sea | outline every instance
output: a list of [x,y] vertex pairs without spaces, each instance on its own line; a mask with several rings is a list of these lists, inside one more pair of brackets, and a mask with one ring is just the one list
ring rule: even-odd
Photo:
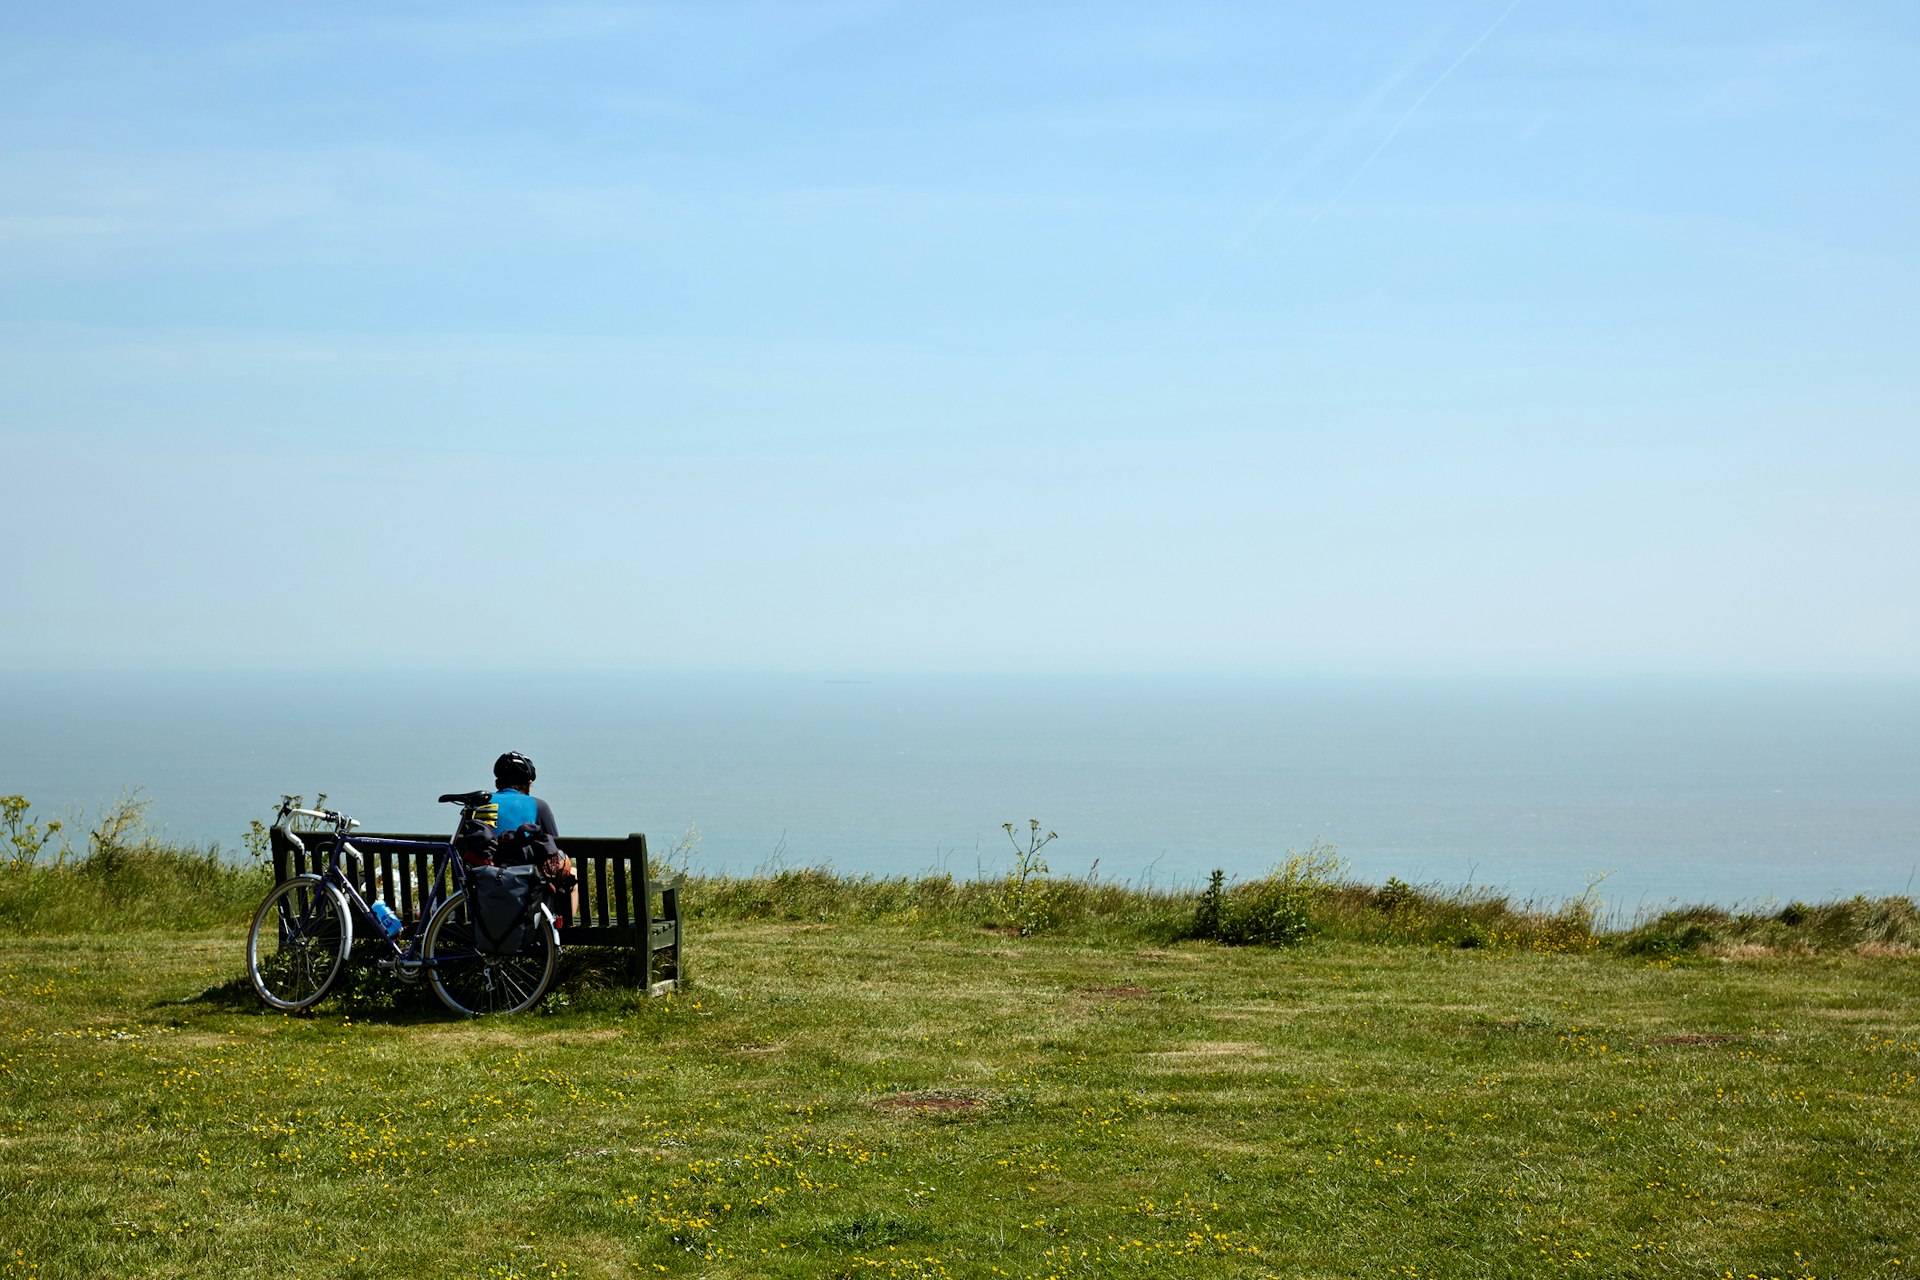
[[1491,889],[1548,905],[1594,890],[1615,921],[1694,902],[1763,910],[1789,901],[1913,894],[1920,871],[1920,682],[1758,679],[1363,679],[616,672],[16,671],[0,675],[0,793],[26,796],[32,818],[66,817],[73,832],[135,788],[158,835],[238,856],[249,820],[268,820],[282,794],[319,795],[375,831],[446,831],[454,814],[434,797],[488,785],[491,760],[506,749],[530,755],[565,836],[643,833],[694,871],[735,874],[819,866],[850,875],[1000,875],[1036,821],[1051,872],[1165,888],[1199,888],[1213,869],[1248,879],[1312,844],[1332,846],[1358,880]]

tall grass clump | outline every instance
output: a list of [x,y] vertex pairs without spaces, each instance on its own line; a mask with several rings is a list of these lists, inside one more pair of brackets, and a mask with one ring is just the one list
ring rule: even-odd
[[1763,952],[1822,954],[1854,950],[1908,953],[1920,950],[1920,909],[1910,897],[1894,896],[1875,899],[1859,896],[1815,905],[1796,901],[1774,910],[1737,910],[1708,905],[1692,905],[1668,910],[1636,923],[1617,938],[1618,947],[1629,954],[1657,956]]
[[1553,953],[1579,953],[1593,950],[1604,943],[1597,879],[1578,895],[1559,903],[1516,902],[1503,891],[1471,884],[1455,887],[1413,885],[1392,877],[1380,887],[1344,882],[1326,895],[1320,907],[1321,929],[1330,936],[1350,941],[1465,949],[1524,950]]
[[1463,948],[1519,946],[1531,933],[1530,913],[1514,905],[1505,893],[1471,884],[1455,887],[1413,885],[1392,876],[1381,887],[1345,883],[1329,894],[1321,910],[1330,931],[1346,939],[1383,944]]
[[949,873],[893,877],[839,874],[824,867],[764,870],[749,876],[685,875],[684,911],[691,922],[768,920],[852,924],[878,923],[937,932],[986,930],[1024,937],[1061,932],[1082,939],[1169,942],[1187,935],[1192,896],[1177,889],[1141,888],[1100,879],[1097,858],[1086,877],[1054,878],[1041,851],[1059,836],[1031,818],[1024,833],[1010,823],[1001,824],[1014,849],[1015,863],[1005,875],[991,880],[958,880]]
[[1194,912],[1189,936],[1212,939],[1231,945],[1290,945],[1303,940],[1320,927],[1319,908],[1340,884],[1346,866],[1333,847],[1316,841],[1304,851],[1291,852],[1265,878],[1228,886],[1223,872],[1216,869]]
[[[0,928],[20,934],[73,933],[125,930],[186,930],[244,924],[270,884],[271,872],[261,865],[244,866],[226,860],[217,845],[201,849],[162,842],[151,833],[145,820],[149,801],[136,789],[103,806],[97,821],[35,823],[30,817],[31,802],[18,795],[0,797]],[[83,842],[68,838],[79,830],[86,830]]]
[[[839,924],[879,924],[933,933],[992,930],[1015,935],[1021,928],[1005,911],[1003,881],[960,880],[948,874],[907,877],[848,876],[816,867],[745,876],[691,875],[684,878],[683,909],[692,925],[761,921]],[[1045,930],[1074,938],[1166,942],[1185,935],[1192,910],[1192,894],[1176,890],[1145,889],[1092,877],[1049,880]]]
[[1234,885],[1218,870],[1198,899],[1187,936],[1235,945],[1290,946],[1316,936],[1336,941],[1457,948],[1524,949],[1548,952],[1585,952],[1602,944],[1597,880],[1578,896],[1554,905],[1516,904],[1505,893],[1473,885],[1450,889],[1411,885],[1394,877],[1378,888],[1344,878],[1346,865],[1331,846],[1315,843],[1303,852],[1292,852],[1266,877]]

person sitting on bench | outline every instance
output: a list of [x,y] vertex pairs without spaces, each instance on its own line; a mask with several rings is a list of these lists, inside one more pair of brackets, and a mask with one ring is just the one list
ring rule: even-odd
[[[577,906],[576,879],[571,859],[558,849],[558,826],[548,802],[531,796],[529,790],[537,775],[533,762],[517,751],[499,755],[494,765],[495,787],[489,802],[472,810],[475,820],[494,831],[470,853],[463,849],[463,857],[491,862],[497,849],[510,865],[518,865],[523,857],[538,867],[553,896],[563,926],[574,914]],[[544,842],[512,839],[515,833],[530,825],[546,838]]]
[[489,803],[476,810],[475,817],[504,836],[523,825],[531,824],[556,841],[559,835],[553,812],[546,801],[531,796],[530,789],[537,775],[532,760],[517,752],[499,755],[494,764],[495,790]]

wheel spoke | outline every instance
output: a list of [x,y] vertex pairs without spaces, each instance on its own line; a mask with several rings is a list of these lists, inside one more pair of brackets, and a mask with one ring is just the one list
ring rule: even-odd
[[268,1004],[290,1011],[307,1008],[323,997],[344,964],[351,937],[338,896],[317,880],[299,879],[277,886],[258,910],[248,941],[249,970],[256,990]]
[[530,976],[522,973],[515,961],[505,961],[495,966],[495,976],[501,986],[513,995],[508,1004],[515,1005],[530,1000],[534,993],[534,983]]
[[435,992],[453,1011],[471,1016],[522,1011],[534,1005],[543,994],[552,975],[557,950],[549,933],[536,929],[530,938],[531,951],[517,956],[495,956],[479,952],[474,944],[474,933],[461,896],[449,900],[429,924],[425,941],[427,968]]

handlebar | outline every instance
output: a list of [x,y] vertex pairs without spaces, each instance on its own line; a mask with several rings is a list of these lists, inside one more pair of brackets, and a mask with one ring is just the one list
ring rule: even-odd
[[341,831],[349,831],[361,825],[358,820],[338,811],[309,809],[283,804],[280,811],[280,821],[284,824],[294,816],[304,816],[320,820],[329,824]]

